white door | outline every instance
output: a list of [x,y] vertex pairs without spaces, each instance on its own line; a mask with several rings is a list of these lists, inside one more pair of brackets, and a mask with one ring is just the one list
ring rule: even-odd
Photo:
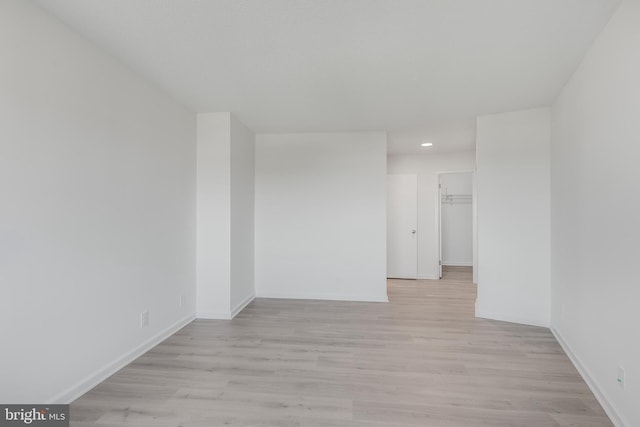
[[387,180],[387,278],[417,279],[417,175],[401,174],[403,175],[388,175]]

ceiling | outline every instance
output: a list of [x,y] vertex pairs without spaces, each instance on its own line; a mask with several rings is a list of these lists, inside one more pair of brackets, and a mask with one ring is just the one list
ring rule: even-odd
[[[550,105],[614,10],[620,0],[108,0],[34,0],[38,4],[196,112],[231,111],[256,132],[291,132],[389,130],[397,141],[422,140],[432,134],[456,133],[454,125],[441,132],[442,123],[458,123],[462,134],[477,115]],[[402,151],[402,141],[391,145]],[[454,136],[451,144],[461,143]]]
[[[434,125],[422,128],[389,132],[388,137],[387,149],[389,154],[434,154],[461,151],[468,151],[475,150],[476,131],[475,120],[472,121]],[[421,143],[432,143],[433,145],[429,147],[423,147]]]

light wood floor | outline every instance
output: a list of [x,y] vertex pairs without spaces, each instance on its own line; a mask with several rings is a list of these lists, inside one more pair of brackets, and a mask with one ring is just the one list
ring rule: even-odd
[[389,304],[265,299],[257,299],[232,321],[195,321],[70,405],[72,426],[245,426],[328,427],[477,426],[588,427],[613,426],[548,329],[477,319],[473,315],[475,292],[468,269],[452,268],[442,281],[389,280]]

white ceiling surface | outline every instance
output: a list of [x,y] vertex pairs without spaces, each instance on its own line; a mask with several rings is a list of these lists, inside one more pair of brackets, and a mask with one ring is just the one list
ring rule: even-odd
[[[444,125],[432,126],[422,129],[418,129],[389,132],[387,148],[389,154],[433,154],[460,151],[468,151],[475,150],[475,143],[476,131],[475,120],[469,122]],[[430,147],[422,147],[421,143],[430,142],[434,145]]]
[[401,131],[394,144],[414,133],[442,123],[468,123],[478,115],[546,105],[551,103],[620,1],[616,0],[108,0],[34,0],[44,8],[197,112],[231,111],[256,132],[293,132],[378,130]]

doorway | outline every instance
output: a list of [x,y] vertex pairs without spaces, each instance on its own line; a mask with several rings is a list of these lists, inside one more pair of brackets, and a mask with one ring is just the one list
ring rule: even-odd
[[442,272],[470,271],[474,263],[474,249],[473,178],[473,174],[469,172],[462,173],[443,173],[439,175],[439,218],[440,254],[439,258],[440,278],[444,277]]

